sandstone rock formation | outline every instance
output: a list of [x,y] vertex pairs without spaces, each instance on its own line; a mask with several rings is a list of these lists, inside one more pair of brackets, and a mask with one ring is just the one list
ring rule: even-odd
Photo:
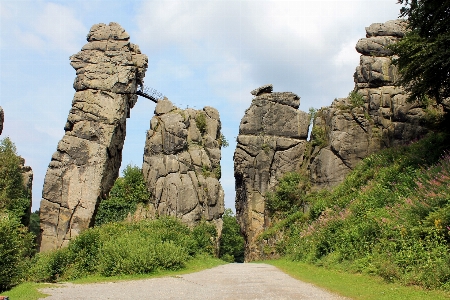
[[107,195],[118,175],[121,159],[121,154],[125,137],[126,119],[130,114],[130,110],[137,100],[136,91],[138,86],[142,85],[147,65],[147,57],[141,53],[138,46],[130,43],[128,33],[116,22],[108,25],[100,24],[93,25],[87,36],[88,43],[76,54],[71,57],[71,64],[77,75],[73,85],[76,90],[65,128],[65,135],[58,144],[57,150],[53,155],[46,174],[40,210],[41,222],[41,237],[40,250],[45,251],[64,247],[70,240],[92,224],[99,201]]
[[3,129],[4,117],[4,112],[1,106],[0,108],[0,136],[1,134]]
[[367,37],[359,40],[356,46],[356,50],[361,53],[360,64],[356,69],[354,77],[355,89],[348,98],[336,99],[330,107],[322,108],[317,114],[314,124],[312,139],[312,143],[316,146],[313,151],[313,161],[310,167],[312,184],[315,189],[330,188],[341,182],[351,169],[359,162],[370,154],[383,148],[406,143],[427,133],[425,118],[426,113],[423,107],[418,103],[410,103],[406,101],[407,96],[401,87],[393,86],[398,75],[396,67],[391,64],[392,52],[386,47],[405,35],[405,21],[395,20],[382,24],[376,23],[366,28]]
[[220,164],[222,143],[221,124],[218,111],[211,107],[206,107],[201,110],[187,109],[183,110],[176,107],[166,98],[157,102],[155,110],[155,115],[151,120],[144,151],[143,174],[151,195],[151,209],[158,215],[175,216],[190,226],[197,224],[201,219],[214,223],[220,235],[222,224],[221,216],[224,212],[224,192],[219,181],[221,174]]
[[247,261],[253,260],[259,256],[255,238],[262,232],[269,221],[265,209],[265,194],[273,189],[277,182],[285,173],[299,170],[304,161],[304,155],[307,148],[307,139],[309,124],[309,117],[307,113],[298,110],[300,99],[297,95],[289,92],[278,92],[272,93],[272,85],[266,85],[251,92],[255,97],[240,123],[237,147],[234,154],[234,162],[236,194],[236,215],[246,242],[245,256]]

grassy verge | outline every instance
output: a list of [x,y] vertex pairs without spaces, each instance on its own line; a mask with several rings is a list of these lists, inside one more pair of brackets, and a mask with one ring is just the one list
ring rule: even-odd
[[284,259],[265,261],[263,262],[277,267],[294,278],[307,282],[326,289],[332,292],[352,299],[377,300],[394,300],[398,299],[421,300],[427,300],[450,299],[450,294],[442,291],[431,291],[409,286],[404,286],[397,284],[387,283],[380,278],[368,275],[347,273],[340,271],[327,269],[300,262],[295,262]]
[[[144,279],[167,276],[174,276],[196,272],[206,269],[225,264],[227,263],[222,260],[205,255],[199,255],[187,262],[185,268],[174,271],[167,270],[161,271],[156,271],[149,274],[127,275],[107,277],[99,276],[90,276],[71,281],[69,282],[80,284],[84,284],[102,282],[112,282],[124,280],[135,280]],[[58,286],[58,283],[56,284],[34,283],[26,282],[15,287],[9,291],[3,292],[2,295],[9,296],[10,299],[19,300],[35,300],[49,296],[38,291],[39,289],[47,287]]]

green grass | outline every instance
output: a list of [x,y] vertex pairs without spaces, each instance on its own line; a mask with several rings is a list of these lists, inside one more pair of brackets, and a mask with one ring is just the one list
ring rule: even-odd
[[431,291],[409,286],[403,286],[399,284],[387,283],[378,277],[362,274],[354,274],[336,270],[331,270],[305,263],[292,261],[284,259],[279,260],[261,261],[264,263],[270,264],[277,267],[294,278],[307,282],[326,289],[331,292],[353,299],[375,300],[394,300],[398,299],[419,300],[429,300],[450,299],[450,294],[442,291]]
[[[127,280],[135,280],[153,278],[168,276],[176,276],[200,271],[221,265],[226,264],[224,261],[207,255],[199,255],[185,263],[186,267],[182,269],[174,271],[166,270],[160,271],[158,270],[150,274],[125,275],[108,277],[98,276],[90,276],[83,278],[74,280],[68,282],[79,284],[85,284],[103,282],[113,282]],[[35,300],[49,296],[38,291],[38,289],[58,286],[58,284],[34,283],[27,282],[19,285],[8,291],[2,293],[2,295],[9,296],[10,299],[15,300]]]
[[1,295],[7,296],[12,300],[34,300],[46,297],[49,295],[39,292],[37,289],[49,287],[54,287],[56,284],[36,283],[27,282],[19,285],[8,291],[2,292]]

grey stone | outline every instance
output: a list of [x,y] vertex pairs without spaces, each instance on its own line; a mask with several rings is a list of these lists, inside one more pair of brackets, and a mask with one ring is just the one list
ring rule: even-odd
[[71,57],[71,64],[78,74],[73,85],[76,91],[65,127],[65,134],[59,143],[50,163],[45,178],[40,209],[41,213],[41,236],[40,251],[47,251],[63,247],[73,238],[92,225],[99,202],[107,196],[119,172],[126,127],[126,119],[137,100],[135,93],[138,85],[142,84],[147,64],[147,57],[139,52],[138,47],[128,42],[129,36],[118,23],[110,23],[109,25],[99,24],[92,26],[87,38],[89,42],[81,51]]
[[393,54],[392,50],[391,50],[386,47],[396,42],[397,40],[396,38],[389,36],[375,36],[377,37],[364,38],[360,39],[357,43],[355,49],[360,53],[364,55],[371,56],[381,56],[379,57],[389,56]]
[[273,90],[273,85],[271,84],[267,84],[265,85],[264,85],[251,91],[251,94],[255,96],[258,96],[265,93],[271,93]]
[[307,113],[297,110],[301,100],[297,95],[288,92],[282,93],[261,93],[255,92],[256,96],[241,121],[234,158],[234,163],[236,194],[236,215],[246,242],[245,254],[247,261],[258,259],[262,253],[258,246],[257,236],[269,225],[271,221],[265,210],[265,197],[266,193],[273,190],[281,177],[288,172],[299,171],[304,161],[307,144],[306,140],[309,127],[309,117]]
[[[202,110],[187,109],[183,110],[176,107],[167,99],[159,101],[151,122],[151,128],[148,132],[144,151],[143,174],[151,195],[150,204],[150,210],[160,215],[167,215],[176,217],[189,226],[193,226],[197,224],[203,219],[208,221],[215,225],[220,235],[222,228],[221,218],[224,212],[224,193],[219,181],[220,175],[220,165],[221,151],[219,143],[221,125],[218,111],[211,107],[206,107]],[[206,127],[201,130],[197,127],[196,120],[202,113],[205,117]]]
[[368,37],[379,36],[389,36],[398,37],[400,38],[404,36],[406,31],[406,25],[407,25],[405,20],[398,19],[396,20],[391,20],[384,23],[376,23],[372,24],[368,27],[366,27],[366,36]]

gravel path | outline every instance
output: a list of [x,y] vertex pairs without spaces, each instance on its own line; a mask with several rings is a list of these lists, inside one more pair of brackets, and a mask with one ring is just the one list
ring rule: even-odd
[[61,287],[40,289],[44,293],[52,295],[43,299],[48,300],[97,299],[219,299],[328,299],[346,299],[316,287],[310,284],[299,281],[285,274],[275,267],[267,264],[246,264],[228,264],[194,273],[178,276],[129,281],[89,284],[75,284],[69,283],[61,284]]

